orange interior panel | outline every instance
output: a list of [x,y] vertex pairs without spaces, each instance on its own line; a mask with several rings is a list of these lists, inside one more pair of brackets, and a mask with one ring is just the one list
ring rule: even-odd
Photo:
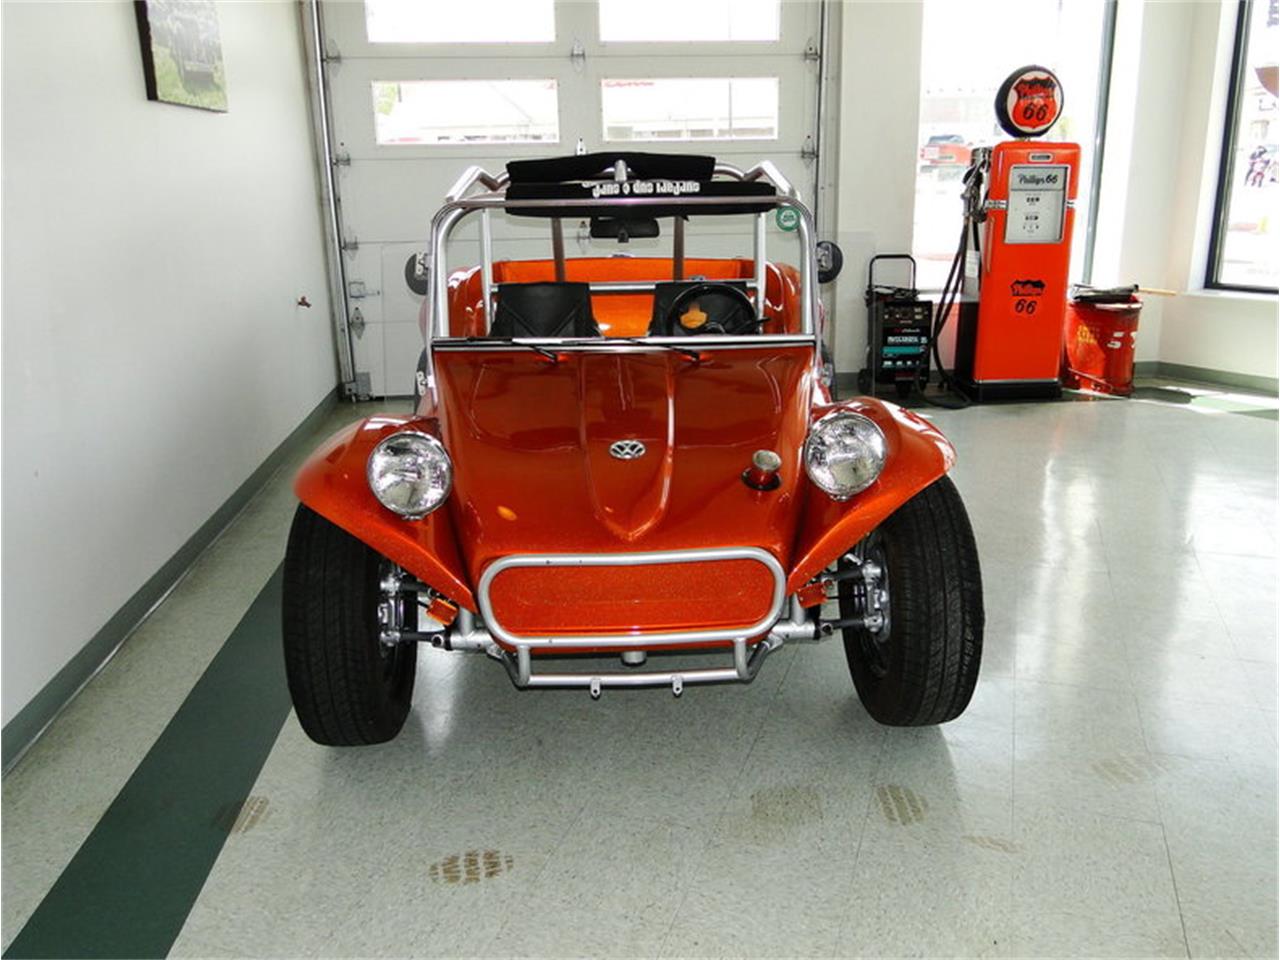
[[[567,282],[668,280],[673,273],[671,258],[602,257],[566,259]],[[648,333],[654,299],[651,293],[620,294],[600,292],[592,295],[592,311],[604,337],[641,337]],[[766,263],[765,333],[799,333],[801,326],[799,271],[790,265]],[[457,271],[449,277],[449,307],[450,333],[454,336],[483,336],[487,333],[480,266]],[[749,279],[754,276],[754,261],[741,258],[685,258],[685,276],[704,276],[711,280]],[[554,261],[546,260],[503,261],[494,262],[494,283],[553,281]]]

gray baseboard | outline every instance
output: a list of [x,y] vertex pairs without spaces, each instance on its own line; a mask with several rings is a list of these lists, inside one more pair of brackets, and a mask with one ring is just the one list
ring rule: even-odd
[[[1280,379],[1271,378],[1160,361],[1137,361],[1134,365],[1135,377],[1161,377],[1229,387],[1271,396],[1280,395]],[[839,395],[844,398],[857,395],[856,373],[838,373],[836,379]]]
[[1229,387],[1271,396],[1280,395],[1280,379],[1160,361],[1140,361],[1135,363],[1135,375],[1149,377],[1154,376]]
[[206,549],[290,455],[294,453],[338,403],[338,393],[336,387],[315,408],[157,572],[147,580],[62,669],[0,730],[0,761],[6,774],[71,700],[105,664],[182,578],[200,553]]

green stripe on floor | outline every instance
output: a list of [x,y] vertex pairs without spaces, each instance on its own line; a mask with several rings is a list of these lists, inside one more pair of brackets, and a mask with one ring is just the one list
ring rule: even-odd
[[278,567],[181,706],[3,957],[165,957],[173,945],[228,836],[227,812],[245,802],[290,711],[280,635],[281,571]]

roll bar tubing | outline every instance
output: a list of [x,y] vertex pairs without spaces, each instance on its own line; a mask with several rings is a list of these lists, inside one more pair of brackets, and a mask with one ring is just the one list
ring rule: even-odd
[[[510,183],[509,173],[490,174],[477,164],[467,168],[449,189],[444,203],[432,219],[430,269],[431,309],[426,333],[427,345],[428,382],[434,395],[434,367],[430,342],[435,338],[448,338],[448,280],[445,253],[448,240],[456,224],[470,212],[482,211],[482,273],[486,310],[492,303],[491,243],[488,219],[491,210],[512,207],[553,210],[565,206],[603,208],[669,206],[758,206],[764,203],[776,208],[789,207],[797,211],[802,249],[800,276],[803,294],[801,334],[816,341],[818,306],[814,219],[792,184],[771,161],[762,161],[745,171],[728,163],[715,163],[713,174],[745,182],[767,180],[779,191],[776,197],[617,197],[593,199],[527,199],[511,201],[502,193]],[[765,280],[764,257],[765,214],[759,213],[755,225],[755,279],[758,309],[762,309]],[[740,337],[716,337],[717,343],[744,339]],[[478,186],[492,192],[467,196]]]

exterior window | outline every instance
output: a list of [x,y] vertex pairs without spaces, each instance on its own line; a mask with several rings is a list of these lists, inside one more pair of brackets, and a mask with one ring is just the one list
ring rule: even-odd
[[777,42],[780,35],[780,0],[678,0],[647,0],[639,5],[632,0],[599,0],[600,39],[605,42]]
[[1275,291],[1280,281],[1280,262],[1274,230],[1280,196],[1277,180],[1280,175],[1280,115],[1277,111],[1277,69],[1275,53],[1280,34],[1280,0],[1245,1],[1240,4],[1231,84],[1218,187],[1208,278],[1209,287]]
[[559,141],[557,84],[553,79],[540,80],[473,80],[374,82],[372,88],[377,143],[381,145],[446,145],[488,143],[555,143]]
[[[1009,138],[997,125],[993,104],[998,86],[1020,64],[1040,64],[1054,71],[1062,82],[1065,93],[1064,114],[1043,140],[1079,142],[1082,150],[1074,225],[1071,274],[1080,280],[1087,254],[1099,102],[1101,65],[1111,42],[1106,0],[984,0],[978,17],[974,5],[945,0],[924,0],[920,122],[917,152],[913,252],[919,263],[919,285],[926,289],[942,288],[958,243],[962,223],[961,179],[976,146],[990,146]],[[974,49],[1018,50],[1017,63],[1002,57],[973,56]]]
[[777,140],[779,124],[779,90],[777,77],[757,78],[679,78],[607,79],[602,82],[602,99],[605,139],[611,141],[688,141]]
[[465,4],[443,0],[365,0],[366,29],[368,40],[373,43],[546,43],[555,41],[554,0],[469,0]]

